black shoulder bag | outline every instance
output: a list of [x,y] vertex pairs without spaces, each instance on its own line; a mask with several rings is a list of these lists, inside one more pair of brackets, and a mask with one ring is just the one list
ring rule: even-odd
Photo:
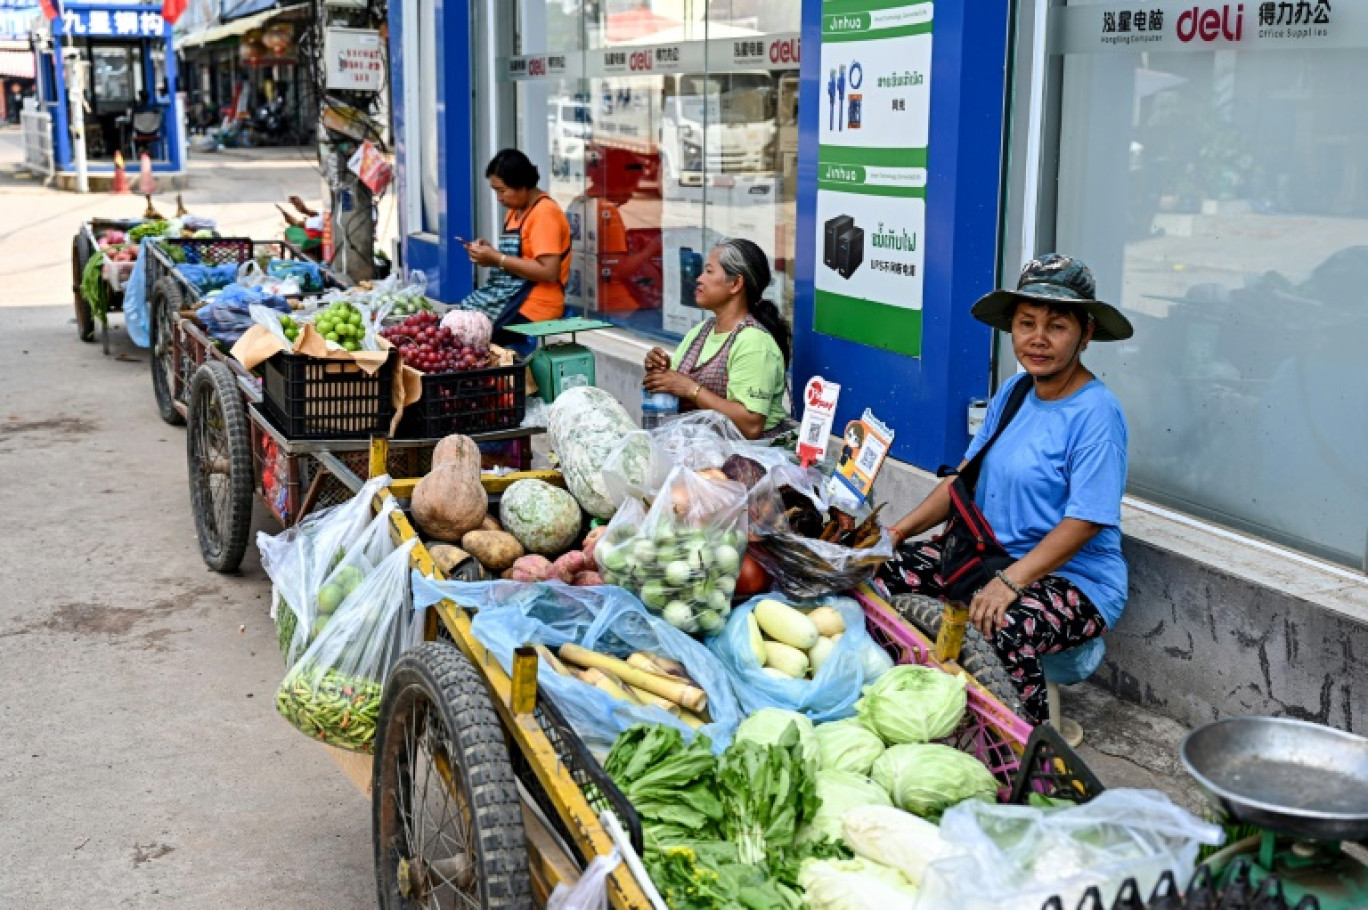
[[949,486],[950,514],[944,532],[933,540],[941,549],[940,575],[946,598],[967,604],[979,590],[993,580],[997,572],[1005,569],[1015,561],[1000,544],[973,496],[985,456],[1020,409],[1033,384],[1029,377],[1017,382],[1006,401],[996,431],[981,450],[958,472],[946,466],[938,470],[938,476],[954,476]]

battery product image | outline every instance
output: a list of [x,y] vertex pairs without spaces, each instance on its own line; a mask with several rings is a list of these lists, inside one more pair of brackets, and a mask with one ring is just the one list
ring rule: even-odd
[[864,250],[864,230],[856,226],[852,217],[848,215],[839,215],[828,220],[824,226],[823,260],[825,266],[834,270],[844,278],[848,279],[862,263]]
[[697,282],[702,273],[703,267],[703,259],[701,255],[689,247],[682,247],[680,251],[680,294],[679,301],[682,306],[696,307],[695,294]]
[[853,93],[849,95],[848,106],[847,127],[852,130],[860,128],[862,116],[862,95]]
[[836,254],[838,242],[841,234],[854,226],[854,219],[848,215],[840,215],[828,220],[825,224],[823,252],[823,262],[826,267],[836,269]]
[[837,242],[835,270],[845,279],[849,279],[862,263],[864,250],[864,232],[862,228],[856,226],[849,229],[841,234]]

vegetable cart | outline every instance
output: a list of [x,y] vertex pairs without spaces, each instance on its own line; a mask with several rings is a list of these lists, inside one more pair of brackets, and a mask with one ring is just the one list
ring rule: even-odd
[[[245,263],[263,258],[308,261],[296,247],[284,241],[256,241],[245,238],[214,238],[210,239],[166,239],[147,245],[149,260],[145,263],[150,337],[152,382],[160,416],[168,423],[176,425],[184,422],[188,404],[189,385],[196,367],[204,362],[209,349],[213,349],[220,363],[231,361],[202,330],[187,335],[178,330],[178,320],[183,321],[198,307],[202,292],[175,267],[183,262],[206,266]],[[343,282],[325,268],[322,272],[325,285],[331,288],[344,287]]]
[[106,317],[103,321],[103,341],[105,353],[108,353],[108,312],[122,311],[123,291],[122,285],[112,286],[102,273],[98,278],[99,288],[83,288],[86,267],[91,258],[100,250],[100,240],[107,231],[126,232],[139,225],[145,223],[146,219],[132,219],[95,219],[82,223],[72,242],[72,264],[74,304],[78,337],[82,342],[93,342],[95,338],[95,315],[86,294],[87,290],[102,294],[106,304]]
[[[371,782],[374,848],[381,907],[462,906],[495,908],[541,906],[558,882],[573,883],[590,862],[617,849],[626,859],[607,877],[610,904],[620,908],[664,907],[638,860],[643,844],[638,815],[538,685],[536,652],[520,649],[508,674],[472,633],[472,613],[462,604],[446,599],[427,612],[424,644],[404,655],[393,668],[384,691],[377,730]],[[1027,746],[1032,729],[976,683],[969,688],[967,718],[949,742],[982,760],[1000,782],[1000,798],[1024,799],[1029,790],[1082,801],[1100,789],[1092,779],[1066,774],[1056,751]],[[899,663],[934,664],[934,646],[868,588],[858,591],[870,633]],[[400,478],[374,497],[376,514],[390,495],[405,503],[417,481]],[[363,479],[323,454],[324,465],[348,491],[360,491]],[[411,566],[431,578],[443,577],[421,542],[412,550]],[[416,533],[402,509],[391,512],[392,537],[401,543]]]

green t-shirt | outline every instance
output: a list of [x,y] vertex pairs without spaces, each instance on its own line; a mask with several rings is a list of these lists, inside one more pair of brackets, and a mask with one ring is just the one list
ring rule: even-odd
[[[740,331],[729,353],[727,367],[728,375],[727,398],[742,404],[753,413],[766,415],[764,430],[771,430],[787,416],[784,406],[785,368],[782,353],[770,334],[760,329],[749,327]],[[697,364],[704,365],[719,353],[729,334],[712,332],[706,339]],[[672,368],[677,369],[706,322],[693,328],[684,338],[672,357]]]

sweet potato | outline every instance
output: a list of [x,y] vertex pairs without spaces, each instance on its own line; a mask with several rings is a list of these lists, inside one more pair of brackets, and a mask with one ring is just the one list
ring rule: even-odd
[[512,580],[521,581],[546,581],[557,577],[552,563],[543,556],[534,554],[523,556],[515,561],[511,567],[513,573]]
[[594,565],[594,552],[598,543],[607,531],[607,525],[602,525],[591,530],[586,536],[583,545],[583,550],[587,564]]
[[600,573],[593,571],[584,571],[575,575],[572,584],[575,586],[599,586],[605,583]]
[[513,566],[525,554],[522,545],[510,534],[500,531],[474,530],[464,535],[462,539],[462,547],[472,555],[484,566],[491,571],[500,572]]
[[553,569],[555,576],[560,578],[567,583],[573,582],[574,577],[581,572],[590,570],[591,566],[586,560],[583,551],[570,551],[558,558],[553,565]]

